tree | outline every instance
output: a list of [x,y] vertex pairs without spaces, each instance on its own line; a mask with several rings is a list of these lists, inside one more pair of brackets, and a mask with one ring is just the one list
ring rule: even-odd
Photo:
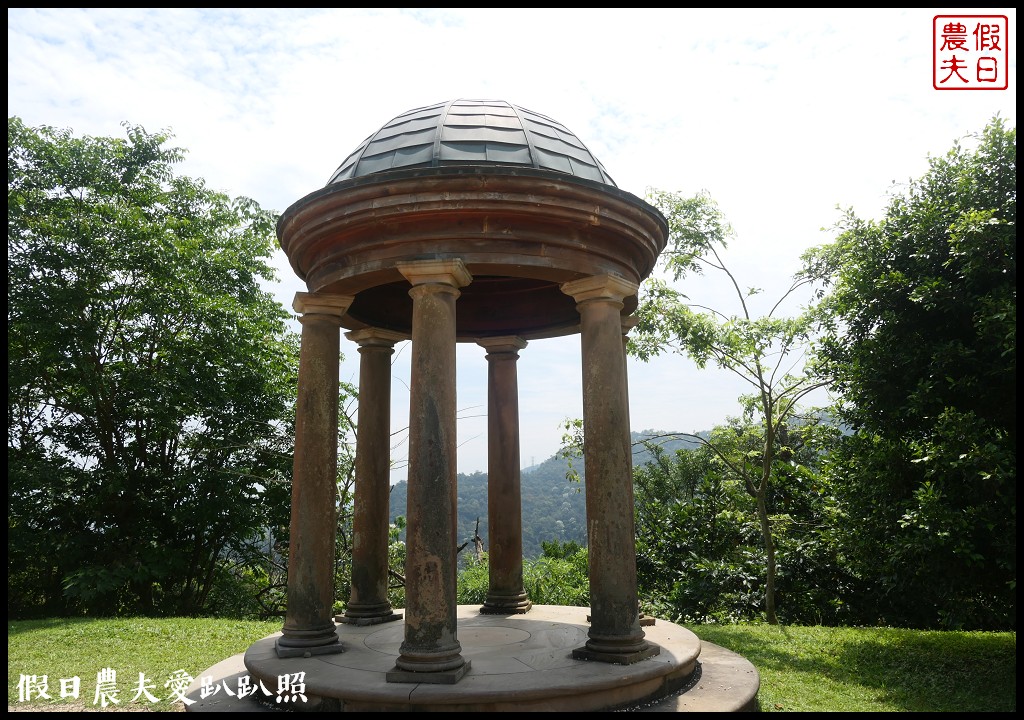
[[966,147],[958,141],[945,156],[930,158],[927,174],[893,195],[882,221],[863,221],[849,210],[840,222],[836,241],[807,253],[806,276],[830,283],[822,305],[824,334],[820,344],[821,370],[833,378],[841,399],[837,412],[852,431],[830,462],[830,472],[843,496],[849,521],[842,528],[855,569],[865,584],[863,612],[870,620],[925,627],[1003,629],[1015,627],[1016,368],[1015,363],[1016,296],[1015,231],[1016,171],[1015,131],[996,116]]
[[[744,519],[749,516],[744,506],[745,491],[735,480],[729,481],[720,470],[720,463],[707,445],[667,452],[660,438],[643,441],[651,460],[634,466],[634,487],[637,540],[637,577],[641,600],[652,615],[669,618],[675,622],[710,622],[739,619],[748,608],[738,608],[736,588],[744,588],[746,599],[753,594],[750,573],[745,573],[736,559],[743,541]],[[754,608],[760,607],[760,600],[754,600]]]
[[9,388],[8,407],[10,613],[124,612],[128,611],[193,613],[204,610],[216,577],[229,557],[242,558],[248,543],[265,543],[265,529],[287,518],[298,341],[286,328],[287,312],[264,287],[275,275],[268,261],[275,245],[275,215],[245,197],[233,199],[207,188],[204,181],[174,175],[172,166],[183,158],[183,150],[164,146],[172,135],[125,124],[127,138],[74,137],[70,130],[26,127],[18,117],[9,117],[8,265]]
[[[642,606],[652,614],[685,623],[738,622],[761,618],[764,609],[765,557],[757,500],[749,495],[744,484],[717,455],[735,456],[750,450],[758,430],[734,420],[707,433],[708,443],[668,452],[658,438],[646,441],[649,460],[634,467],[638,580]],[[796,424],[789,430],[790,462],[777,464],[766,500],[777,557],[777,606],[780,622],[803,624],[837,624],[845,621],[849,585],[831,531],[836,506],[829,486],[821,481],[819,466],[822,448],[836,432],[834,424]]]
[[728,447],[720,442],[703,440],[756,501],[766,560],[764,608],[769,623],[778,624],[775,604],[776,548],[769,511],[769,487],[782,466],[792,462],[792,450],[788,445],[788,429],[803,398],[825,384],[806,369],[790,370],[806,360],[814,313],[809,310],[789,319],[774,315],[797,290],[810,284],[810,279],[799,276],[764,316],[756,316],[747,300],[760,291],[754,288],[744,291],[721,259],[720,250],[725,248],[732,232],[715,202],[705,193],[686,199],[675,193],[652,191],[648,199],[664,213],[670,228],[669,246],[662,256],[662,265],[676,283],[691,272],[700,273],[709,268],[725,275],[737,299],[738,312],[731,314],[690,301],[683,293],[659,277],[646,280],[636,315],[639,321],[627,344],[630,353],[643,360],[667,351],[686,354],[702,369],[711,361],[744,380],[753,391],[740,399],[746,424],[746,448]]

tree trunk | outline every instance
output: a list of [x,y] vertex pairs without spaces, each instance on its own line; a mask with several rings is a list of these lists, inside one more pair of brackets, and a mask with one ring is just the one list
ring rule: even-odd
[[765,605],[767,623],[774,625],[779,625],[775,609],[775,578],[776,574],[775,559],[775,549],[771,531],[771,527],[766,504],[766,488],[763,483],[756,496],[757,505],[763,540],[766,552],[767,567],[766,574]]
[[477,563],[482,563],[484,550],[483,545],[483,541],[479,534],[479,530],[480,518],[478,517],[476,521],[476,526],[473,539],[476,559]]

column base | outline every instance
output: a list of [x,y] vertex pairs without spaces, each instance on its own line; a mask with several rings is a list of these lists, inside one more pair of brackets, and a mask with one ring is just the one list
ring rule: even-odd
[[438,671],[413,671],[405,670],[396,666],[386,673],[386,683],[419,683],[442,684],[455,684],[467,674],[472,663],[467,659],[463,665],[455,669]]
[[480,609],[480,612],[484,614],[506,615],[515,614],[525,614],[532,608],[533,604],[525,595],[518,598],[500,598],[494,599],[488,598]]
[[342,615],[335,616],[334,620],[339,623],[360,626],[365,626],[385,623],[403,619],[403,614],[399,613],[390,612],[385,614],[365,616],[366,617]]
[[572,650],[572,659],[603,662],[613,664],[629,665],[659,655],[662,648],[652,643],[645,643],[647,647],[639,650],[622,652],[590,650],[586,646]]
[[[642,613],[639,617],[639,622],[641,627],[648,626],[653,626],[656,622],[656,618],[652,616],[648,616]],[[591,617],[588,613],[586,620],[589,624],[591,621]]]
[[333,642],[317,645],[304,646],[298,645],[298,646],[282,644],[283,637],[275,640],[275,650],[278,658],[304,657],[310,657],[318,655],[335,654],[344,652],[344,645],[335,637]]

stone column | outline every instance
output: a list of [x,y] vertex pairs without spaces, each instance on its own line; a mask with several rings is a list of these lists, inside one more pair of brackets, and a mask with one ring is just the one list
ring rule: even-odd
[[333,619],[335,548],[337,516],[336,501],[340,338],[340,322],[353,297],[296,293],[293,304],[302,326],[296,414],[294,463],[293,470],[286,616],[281,635],[275,643],[278,657],[304,656],[342,652],[343,648],[336,634]]
[[523,577],[519,423],[517,372],[518,351],[526,347],[526,341],[515,336],[480,339],[477,343],[487,349],[488,373],[488,453],[489,591],[480,612],[490,614],[525,614],[532,605],[524,589]]
[[344,613],[334,619],[339,622],[360,625],[376,624],[401,619],[403,615],[394,612],[388,599],[388,562],[390,447],[391,359],[395,343],[407,338],[401,334],[377,328],[365,328],[345,334],[347,338],[359,344],[360,364],[358,416],[355,464],[355,485],[353,517],[352,576],[351,594]]
[[468,671],[470,663],[463,658],[457,637],[456,552],[457,513],[456,460],[456,302],[461,288],[473,280],[460,259],[401,262],[397,268],[413,286],[409,293],[413,300],[410,402],[405,630],[395,668],[387,673],[387,682],[410,682],[455,683]]
[[645,635],[641,628],[637,588],[631,452],[625,359],[621,313],[624,298],[636,293],[638,285],[616,276],[601,275],[567,283],[560,288],[576,300],[581,319],[583,386],[584,451],[591,611],[591,626],[587,643],[573,651],[574,658],[622,664],[633,663],[659,653],[659,647],[644,640]]
[[[620,322],[622,337],[622,344],[625,360],[628,367],[628,333],[639,323],[639,319],[635,316],[621,316]],[[628,407],[628,372],[626,372],[626,379],[624,383],[626,387],[627,401],[627,409]]]
[[[626,359],[626,364],[628,369],[628,333],[639,323],[639,319],[635,316],[631,315],[621,317],[622,340],[624,355]],[[656,618],[647,615],[641,611],[640,614],[640,623],[642,627],[656,625]],[[626,386],[627,404],[627,408],[629,403],[628,388],[628,370],[627,373]]]

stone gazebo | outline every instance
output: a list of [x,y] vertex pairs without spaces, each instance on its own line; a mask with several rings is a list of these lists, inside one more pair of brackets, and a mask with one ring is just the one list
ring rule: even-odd
[[[637,591],[625,340],[639,285],[652,271],[668,235],[666,220],[654,207],[618,187],[577,136],[549,117],[500,101],[456,100],[405,112],[372,134],[344,161],[325,186],[288,207],[277,226],[280,244],[309,292],[298,293],[293,304],[302,324],[286,621],[279,635],[251,647],[244,660],[249,672],[267,680],[307,668],[307,692],[350,709],[602,709],[675,693],[694,674],[701,641],[673,623],[641,624]],[[523,586],[516,359],[532,339],[581,334],[587,519],[591,608],[532,607]],[[482,608],[459,608],[456,593],[456,351],[458,341],[482,345],[488,362],[489,594]],[[360,352],[352,591],[344,616],[332,617],[340,328]],[[390,360],[396,342],[411,339],[406,588],[406,607],[396,612],[387,601]],[[459,637],[461,629],[497,652],[503,642],[524,649],[532,642],[574,642],[573,648],[550,650],[551,661],[522,660],[532,673],[510,675],[506,686],[480,690],[499,665],[473,665]],[[401,639],[394,657],[355,669],[354,652],[380,651]],[[360,681],[330,679],[342,666],[359,673]],[[592,685],[585,679],[596,672],[607,677]]]

